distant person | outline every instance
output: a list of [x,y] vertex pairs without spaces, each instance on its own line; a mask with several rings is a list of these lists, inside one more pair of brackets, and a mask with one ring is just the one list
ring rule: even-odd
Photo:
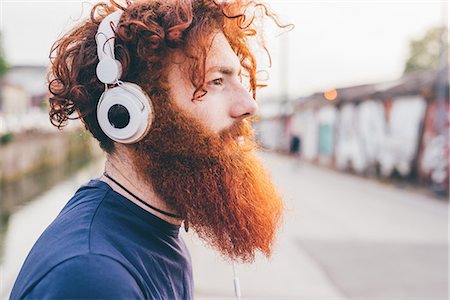
[[[257,251],[270,256],[282,214],[282,201],[268,174],[254,154],[253,132],[247,120],[256,113],[255,91],[257,87],[255,59],[249,47],[249,38],[255,34],[259,35],[252,15],[244,17],[243,12],[251,13],[256,3],[249,1],[177,0],[151,0],[134,2],[123,8],[114,2],[94,5],[90,18],[57,41],[52,50],[52,62],[49,86],[50,92],[50,118],[60,128],[76,113],[107,154],[104,175],[80,187],[51,225],[46,229],[29,254],[14,285],[11,299],[192,299],[194,290],[190,254],[179,234],[180,225],[193,230],[206,242],[232,261],[252,262]],[[243,85],[249,81],[250,92]],[[266,14],[255,14],[258,19]]]
[[301,139],[298,135],[294,135],[291,137],[290,150],[290,154],[299,157],[301,152]]

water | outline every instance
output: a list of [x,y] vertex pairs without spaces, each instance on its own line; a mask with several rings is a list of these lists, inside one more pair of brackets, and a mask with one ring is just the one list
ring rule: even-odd
[[78,163],[56,169],[47,170],[34,176],[25,179],[16,184],[4,186],[0,191],[2,196],[1,206],[2,210],[0,240],[0,299],[7,298],[22,264],[31,248],[44,229],[50,224],[79,186],[91,179],[100,176],[104,163],[104,159],[96,159],[95,161]]

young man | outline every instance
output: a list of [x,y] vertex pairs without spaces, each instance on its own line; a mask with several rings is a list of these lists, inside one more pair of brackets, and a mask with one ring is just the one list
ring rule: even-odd
[[249,39],[255,35],[255,3],[246,1],[180,0],[147,0],[120,6],[114,2],[96,5],[92,10],[91,18],[60,39],[54,46],[49,88],[52,95],[50,102],[52,122],[60,128],[76,112],[107,154],[105,174],[81,187],[39,239],[28,256],[17,279],[11,295],[11,299],[84,298],[125,299],[136,298],[161,299],[190,299],[194,297],[190,255],[178,232],[182,223],[230,260],[251,262],[258,250],[269,257],[282,212],[282,202],[267,173],[253,154],[253,134],[247,120],[256,114],[255,91],[258,85],[256,79],[256,61],[249,48]]

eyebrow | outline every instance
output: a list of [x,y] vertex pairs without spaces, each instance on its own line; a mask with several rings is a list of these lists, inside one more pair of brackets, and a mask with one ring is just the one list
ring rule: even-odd
[[224,75],[234,75],[232,74],[240,75],[241,73],[241,68],[239,68],[239,69],[227,66],[211,66],[213,67],[209,67],[206,71],[206,73],[212,72],[212,71],[221,73]]

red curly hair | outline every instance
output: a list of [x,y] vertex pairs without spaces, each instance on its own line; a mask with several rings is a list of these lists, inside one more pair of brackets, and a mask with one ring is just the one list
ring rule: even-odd
[[[96,76],[96,67],[98,63],[97,48],[95,37],[99,25],[103,18],[117,9],[124,11],[117,27],[115,38],[115,54],[124,69],[121,80],[140,84],[150,96],[153,89],[164,87],[165,73],[170,62],[170,53],[176,49],[181,50],[189,60],[189,68],[190,80],[195,88],[193,99],[200,99],[206,92],[203,88],[205,81],[205,63],[213,32],[218,30],[222,31],[240,60],[245,75],[248,79],[250,90],[256,99],[256,90],[260,85],[256,80],[257,67],[256,60],[250,49],[249,38],[257,36],[259,20],[267,16],[271,18],[280,26],[274,14],[269,11],[266,6],[250,0],[223,1],[209,0],[145,0],[133,3],[127,0],[127,7],[122,6],[113,0],[108,3],[99,3],[92,8],[90,18],[55,42],[51,50],[50,57],[52,65],[49,74],[50,108],[49,116],[52,124],[59,128],[64,127],[69,119],[81,118],[86,127],[99,142],[102,149],[109,153],[114,149],[114,143],[101,130],[96,117],[97,103],[104,89],[104,84],[100,82]],[[264,14],[257,14],[258,8]]]

